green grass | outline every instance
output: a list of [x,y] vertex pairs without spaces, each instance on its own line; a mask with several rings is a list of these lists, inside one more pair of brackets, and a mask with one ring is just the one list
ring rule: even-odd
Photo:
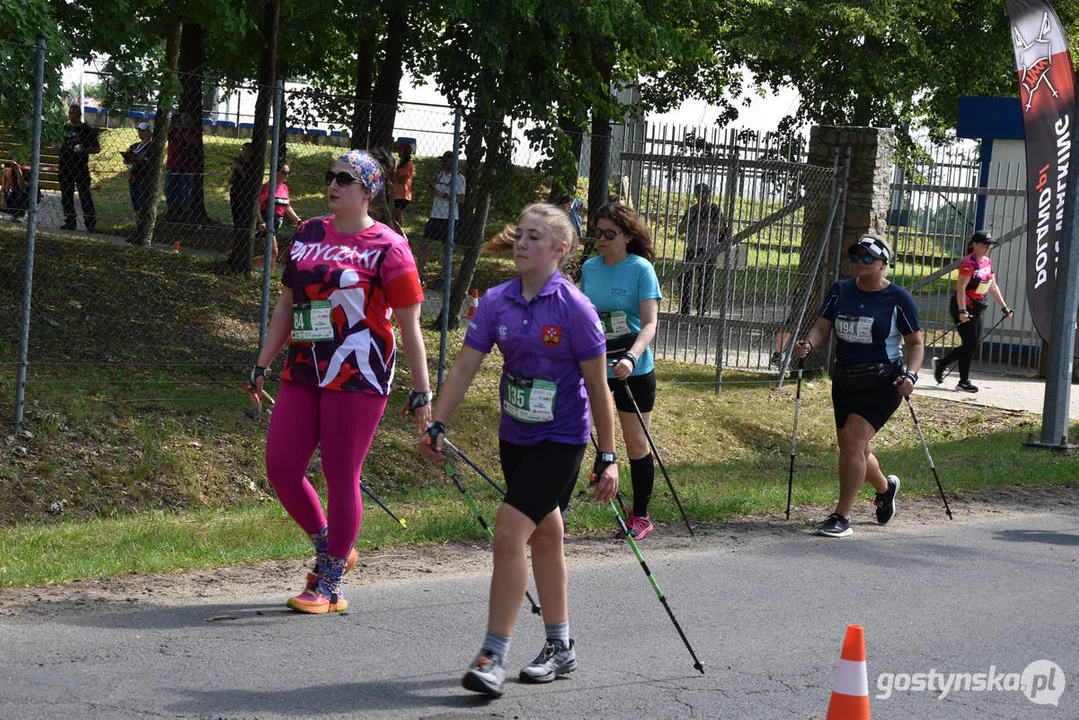
[[[266,419],[250,416],[251,404],[241,388],[258,344],[259,278],[218,275],[211,260],[90,239],[38,236],[25,421],[29,436],[4,435],[0,459],[0,586],[39,584],[133,572],[164,572],[306,555],[309,550],[301,532],[283,515],[263,472]],[[727,371],[722,395],[713,394],[714,369],[662,361],[653,435],[691,516],[700,522],[753,512],[779,512],[784,505],[794,387],[776,391],[760,376]],[[440,542],[454,538],[484,536],[442,471],[419,458],[414,428],[398,414],[412,379],[402,360],[389,407],[364,470],[368,485],[409,524],[402,531],[369,501],[360,546]],[[1025,483],[1054,483],[1079,478],[1079,458],[1022,449],[1020,442],[1040,424],[1037,417],[918,399],[919,414],[948,492]],[[805,384],[799,427],[796,503],[826,506],[835,501],[837,456],[827,381]],[[497,478],[497,355],[488,358],[451,425],[452,439]],[[0,414],[12,417],[24,236],[0,231],[0,278],[0,319]],[[905,495],[932,495],[937,492],[916,433],[902,409],[876,440],[876,452],[889,471],[902,475]],[[573,532],[610,532],[608,512],[579,496],[569,512]],[[510,260],[483,257],[474,284],[484,289],[513,275]],[[660,475],[652,510],[658,522],[677,522],[679,514]],[[762,252],[736,278],[777,274],[774,263],[798,258]],[[498,498],[481,480],[464,472],[487,517],[493,520]],[[425,331],[430,377],[437,375],[437,333]],[[323,487],[317,455],[307,470],[313,484]],[[450,363],[461,343],[461,330],[450,334]],[[629,490],[628,470],[623,464],[623,488]],[[297,147],[295,163],[307,162]]]
[[[227,182],[231,165],[246,140],[207,134],[204,138],[204,199],[211,223],[186,229],[180,239],[183,247],[222,252],[230,246],[227,231],[231,224]],[[127,235],[134,230],[128,189],[127,170],[119,153],[138,139],[133,128],[111,129],[101,137],[102,151],[92,159],[93,192],[98,218],[98,229],[106,234]],[[301,219],[327,214],[324,173],[345,148],[292,142],[286,146],[291,174],[288,181],[291,203]],[[522,197],[532,201],[545,199],[548,190],[538,172],[528,168],[515,168],[511,179],[502,183],[495,192],[483,237],[488,239],[506,224],[516,220]],[[425,189],[433,183],[439,171],[439,158],[414,156],[415,171],[413,200],[404,213],[403,227],[407,236],[421,236],[430,212],[431,199]],[[286,224],[280,234],[281,246],[288,246],[294,227]],[[159,216],[165,212],[164,197],[159,199]]]
[[[127,493],[143,493],[140,505],[80,513],[76,506],[102,497],[103,476],[75,476],[66,481],[67,490],[82,488],[83,497],[39,483],[35,491],[69,499],[54,521],[12,522],[0,529],[0,586],[44,584],[133,572],[168,572],[271,559],[304,557],[310,552],[307,541],[270,496],[259,466],[265,426],[239,416],[240,397],[221,389],[215,412],[178,409],[166,421],[133,420],[104,444],[118,449],[98,462],[126,476]],[[780,512],[785,504],[793,386],[777,391],[743,373],[729,373],[722,395],[711,393],[711,369],[659,362],[660,385],[653,435],[689,514],[697,522],[751,513]],[[1063,482],[1079,478],[1079,457],[1023,449],[1021,442],[1037,425],[1037,418],[919,398],[919,415],[948,493],[1003,486]],[[442,542],[461,537],[481,538],[484,534],[441,469],[420,461],[410,423],[388,411],[365,470],[368,486],[408,525],[404,530],[368,500],[359,547]],[[837,460],[827,381],[817,380],[803,387],[794,504],[826,507],[835,501]],[[496,444],[498,362],[489,357],[451,427],[451,438],[499,481]],[[901,475],[906,496],[936,496],[937,489],[913,426],[902,408],[876,440],[876,453],[887,470]],[[237,423],[248,428],[235,469],[244,472],[259,492],[230,493],[223,487],[236,480],[211,470],[235,437]],[[583,476],[569,518],[573,532],[608,532],[611,525],[608,510],[587,500]],[[496,515],[498,495],[463,465],[459,469],[489,522]],[[656,522],[678,522],[681,517],[659,472],[651,511]],[[83,418],[76,434],[95,445],[94,427],[107,434],[112,421],[103,415]],[[44,423],[34,426],[42,444],[66,448],[65,433]],[[160,507],[161,496],[181,497],[174,510]],[[321,488],[321,476],[314,461],[308,475]],[[623,490],[629,491],[628,470],[622,466]],[[214,403],[213,394],[203,389],[202,403]],[[404,399],[394,398],[391,411]],[[224,418],[232,407],[232,423]]]

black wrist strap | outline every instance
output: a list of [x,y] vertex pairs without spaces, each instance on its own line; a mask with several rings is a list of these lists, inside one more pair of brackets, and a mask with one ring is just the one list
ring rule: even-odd
[[446,435],[446,428],[445,424],[439,421],[433,421],[428,424],[426,433],[427,435],[426,443],[429,447],[434,448],[439,435]]
[[621,357],[620,360],[624,359],[629,361],[631,364],[633,369],[635,369],[638,361],[638,357],[631,351],[627,350]]
[[411,390],[408,399],[408,407],[409,411],[414,411],[419,408],[423,407],[431,403],[432,395],[431,391],[420,392],[415,390]]
[[598,459],[594,462],[591,480],[592,484],[598,482],[603,472],[610,466],[616,464],[612,462]]
[[268,377],[268,368],[256,365],[252,369],[249,375],[249,383],[254,385],[257,378],[262,377]]

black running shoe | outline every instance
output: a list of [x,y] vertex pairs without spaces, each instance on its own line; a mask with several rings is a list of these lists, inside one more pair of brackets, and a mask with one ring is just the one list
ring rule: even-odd
[[776,369],[780,369],[782,366],[784,357],[782,353],[777,351],[772,354],[770,358],[769,364]]
[[541,652],[531,664],[525,666],[520,672],[520,679],[525,682],[534,683],[545,683],[550,682],[577,669],[578,665],[572,639],[567,646],[563,645],[562,641],[547,639]]
[[495,653],[484,649],[476,658],[462,679],[462,685],[465,689],[493,697],[500,697],[503,693],[502,687],[506,674],[502,659]]
[[839,538],[851,536],[854,532],[850,527],[850,521],[837,513],[833,513],[818,527],[817,534],[825,536]]
[[962,380],[957,384],[956,389],[957,391],[969,393],[978,393],[978,387],[970,383],[969,380]]
[[938,385],[943,383],[944,379],[944,373],[945,367],[940,362],[939,358],[933,357],[931,360],[932,370],[934,379]]
[[876,517],[879,524],[885,525],[894,517],[896,510],[895,497],[900,486],[900,481],[898,477],[890,474],[887,478],[888,488],[885,493],[877,493],[875,498],[876,512]]

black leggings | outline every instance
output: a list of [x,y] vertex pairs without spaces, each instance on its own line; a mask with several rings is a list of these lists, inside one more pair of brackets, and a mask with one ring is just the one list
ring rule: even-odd
[[950,313],[957,327],[961,340],[961,345],[947,353],[943,358],[939,359],[937,367],[943,372],[949,365],[957,361],[961,381],[968,382],[972,360],[983,331],[983,314],[985,307],[976,305],[972,308],[968,308],[969,318],[966,323],[960,323],[956,300],[953,294],[950,305]]

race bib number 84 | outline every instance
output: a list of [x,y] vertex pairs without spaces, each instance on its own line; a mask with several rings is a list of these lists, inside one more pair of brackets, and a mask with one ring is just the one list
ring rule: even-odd
[[858,344],[873,344],[872,336],[873,318],[869,317],[837,316],[835,323],[835,328],[837,336],[846,342]]

